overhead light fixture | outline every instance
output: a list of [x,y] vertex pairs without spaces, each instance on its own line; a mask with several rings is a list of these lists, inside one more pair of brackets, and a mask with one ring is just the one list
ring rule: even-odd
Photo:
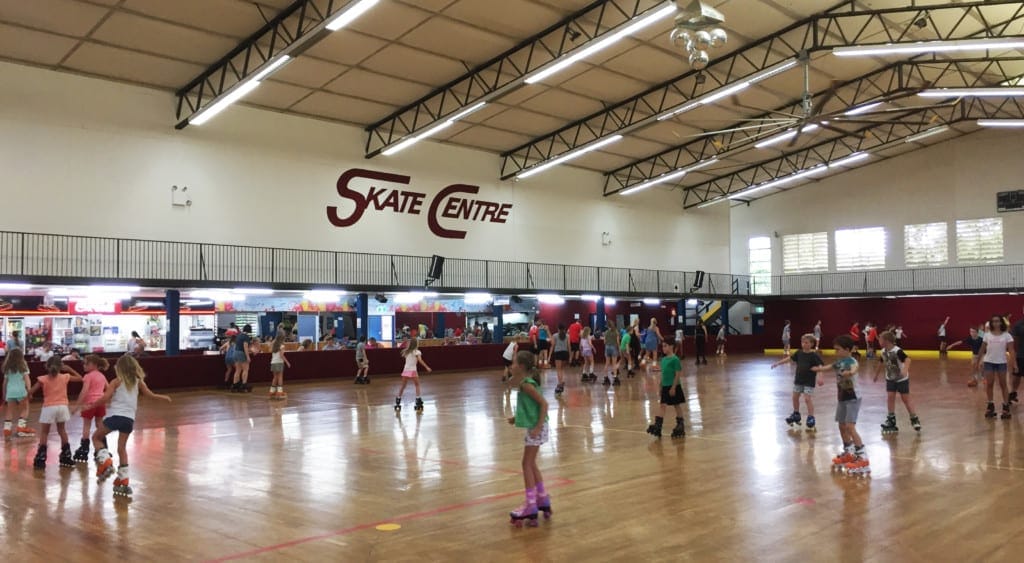
[[698,209],[703,209],[728,200],[725,196],[720,196],[702,203],[697,206]]
[[557,158],[542,164],[527,169],[516,175],[516,179],[523,179],[568,161],[579,157],[585,154],[599,149],[618,141],[624,137],[620,133],[610,137],[593,142],[578,149],[569,152]]
[[493,301],[492,295],[488,293],[467,293],[464,297],[464,302],[469,305],[480,305],[489,303]]
[[239,100],[257,88],[265,78],[292,59],[289,55],[283,55],[263,66],[264,68],[251,77],[235,85],[234,89],[220,100],[204,109],[189,120],[189,124],[198,126],[202,125],[231,105]]
[[556,305],[561,305],[565,303],[565,299],[557,295],[551,294],[541,294],[537,296],[537,301],[543,304]]
[[274,290],[265,288],[234,288],[231,292],[243,295],[272,295],[274,292]]
[[23,283],[17,283],[5,282],[0,284],[0,290],[16,290],[18,291],[23,290],[27,290],[31,288],[31,284]]
[[487,101],[482,101],[474,105],[453,115],[440,123],[421,132],[405,139],[396,144],[381,151],[381,154],[387,156],[392,155],[404,149],[449,127],[459,120],[481,109],[486,105]]
[[407,292],[403,293],[399,293],[394,296],[394,302],[398,304],[413,304],[421,302],[424,298],[433,298],[438,296],[438,293],[434,292]]
[[612,305],[616,305],[617,301],[615,298],[605,297],[604,302],[606,306]]
[[[1015,128],[1024,127],[1024,119],[980,119],[976,122],[978,126],[985,127],[998,127]],[[2,287],[1,283],[0,287]]]
[[377,4],[380,0],[358,0],[338,15],[326,25],[326,29],[332,31],[336,31],[346,26]]
[[645,189],[650,187],[683,177],[688,173],[708,166],[718,161],[717,156],[712,158],[698,162],[690,166],[666,173],[620,192],[621,195],[628,195]]
[[[791,138],[797,134],[797,129],[792,129],[756,143],[754,146],[759,149],[774,145]],[[805,133],[813,131],[820,128],[817,124],[809,124],[802,128],[801,133]]]
[[646,305],[658,305],[660,304],[660,300],[656,298],[645,298],[641,301]]
[[90,285],[87,289],[90,293],[103,292],[137,292],[141,290],[140,286],[117,285]]
[[909,136],[905,140],[906,143],[910,143],[914,142],[943,133],[949,130],[949,126],[943,124],[942,126],[934,127],[925,131]]
[[868,158],[871,154],[867,152],[858,152],[850,155],[837,161],[828,164],[828,168],[832,169],[830,168],[845,166],[858,161]]
[[869,112],[876,108],[884,103],[880,101],[878,102],[874,102],[855,107],[844,112],[844,115],[849,116],[857,115]]
[[788,59],[745,77],[740,82],[723,86],[699,97],[684,103],[659,115],[657,119],[663,121],[701,106],[711,104],[719,100],[737,93],[757,83],[797,66],[798,62],[796,59]]
[[811,168],[760,184],[749,187],[734,194],[728,196],[729,199],[738,199],[748,195],[768,189],[777,187],[817,173],[826,171],[829,167],[824,164],[820,164]]
[[331,303],[338,302],[345,293],[342,291],[320,290],[313,290],[304,293],[303,297],[308,301],[316,303]]
[[871,56],[897,54],[914,55],[925,53],[938,53],[943,52],[989,50],[1004,50],[1024,48],[1024,38],[995,38],[973,39],[892,44],[867,45],[839,47],[833,48],[832,53],[837,56]]
[[198,290],[190,292],[189,297],[192,298],[205,299],[224,302],[227,301],[243,301],[247,298],[244,295],[224,290]]
[[583,301],[594,302],[601,300],[601,296],[599,295],[591,295],[585,294],[580,296]]
[[987,88],[984,87],[980,88],[941,88],[924,90],[916,94],[921,97],[943,98],[966,97],[1013,97],[1024,96],[1024,88],[1015,88],[997,87]]
[[661,8],[649,11],[638,19],[622,24],[621,28],[605,37],[589,45],[582,46],[561,59],[557,59],[539,69],[525,78],[525,83],[532,84],[539,82],[590,56],[651,25],[676,13],[676,7],[671,2]]

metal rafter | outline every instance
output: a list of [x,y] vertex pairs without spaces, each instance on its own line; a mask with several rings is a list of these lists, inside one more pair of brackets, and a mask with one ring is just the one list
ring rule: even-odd
[[[963,87],[992,86],[993,77],[1014,76],[1018,74],[1024,58],[968,58],[954,60],[918,59],[897,62],[835,86],[835,95],[823,110],[826,113],[865,104],[888,94],[928,84],[938,87]],[[781,130],[777,121],[770,120],[778,112],[798,114],[802,111],[802,99],[796,99],[769,112],[726,127],[722,134],[702,137],[614,170],[606,176],[604,195],[608,196],[714,156],[721,158],[731,157],[753,149],[755,142]],[[813,93],[814,98],[820,98],[825,92]],[[864,116],[876,120],[881,116]]]
[[427,94],[421,98],[366,128],[367,133],[366,157],[371,158],[411,134],[423,131],[459,110],[483,101],[492,101],[522,86],[527,75],[588,42],[599,38],[645,12],[666,5],[665,0],[597,0],[508,50]]
[[[612,106],[502,154],[501,179],[508,179],[525,170],[603,138],[616,134],[625,135],[655,123],[659,116],[701,95],[795,57],[804,51],[812,52],[847,46],[880,43],[907,43],[920,41],[1005,36],[1009,27],[1024,20],[1024,2],[1004,0],[866,10],[858,9],[856,0],[848,0],[824,13],[807,18],[715,60],[703,71],[692,70]],[[924,28],[917,25],[918,21],[925,22]]]
[[785,177],[817,165],[829,163],[856,153],[882,150],[897,144],[906,142],[908,137],[938,127],[988,118],[1024,118],[1024,106],[1018,98],[974,98],[963,98],[957,104],[944,107],[923,109],[907,113],[902,120],[863,127],[857,131],[864,137],[841,136],[804,148],[686,188],[684,198],[684,208],[691,208],[707,202],[729,196],[749,187]]
[[324,27],[356,0],[296,0],[198,76],[175,93],[178,98],[176,117],[179,121],[175,128],[181,129],[187,126],[190,118],[241,83],[257,73],[271,61],[285,53],[295,57],[331,32]]

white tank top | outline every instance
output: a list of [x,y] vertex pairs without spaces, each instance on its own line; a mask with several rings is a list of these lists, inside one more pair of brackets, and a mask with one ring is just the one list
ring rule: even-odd
[[130,390],[127,389],[125,384],[123,383],[116,388],[107,411],[107,416],[122,416],[134,420],[136,415],[139,388],[138,384]]
[[284,363],[284,359],[282,354],[281,351],[278,351],[273,353],[271,361],[272,364],[282,364]]

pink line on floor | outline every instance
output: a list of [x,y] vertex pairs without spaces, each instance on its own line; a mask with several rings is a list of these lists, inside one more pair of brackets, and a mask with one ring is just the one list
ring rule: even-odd
[[[359,525],[334,531],[301,538],[273,545],[258,548],[210,560],[209,563],[217,563],[255,556],[329,538],[342,536],[361,531],[374,528],[381,524],[413,521],[427,517],[467,508],[521,495],[520,491],[491,495],[468,501],[419,512],[402,515],[388,519]],[[573,480],[565,478],[557,478],[547,484],[550,489],[558,488],[574,484]]]

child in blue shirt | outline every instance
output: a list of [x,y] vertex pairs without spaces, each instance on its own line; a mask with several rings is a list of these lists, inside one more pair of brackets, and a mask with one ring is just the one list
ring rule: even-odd
[[858,362],[853,357],[854,341],[849,335],[840,335],[834,341],[836,359],[833,363],[811,368],[815,372],[833,370],[836,374],[838,398],[835,420],[838,424],[843,443],[843,451],[833,459],[833,466],[844,469],[851,474],[865,474],[870,472],[870,466],[863,442],[856,428],[856,424],[861,404],[861,399],[857,385]]

